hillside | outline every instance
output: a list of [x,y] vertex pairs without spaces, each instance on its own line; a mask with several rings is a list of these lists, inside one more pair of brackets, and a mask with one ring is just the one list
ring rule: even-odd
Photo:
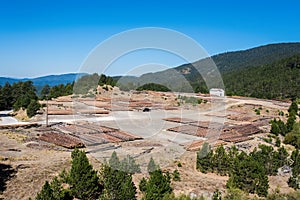
[[[242,94],[233,87],[240,79],[236,77],[240,73],[247,73],[242,70],[249,70],[253,67],[268,65],[293,56],[300,53],[300,43],[280,43],[278,44],[272,44],[241,51],[231,52],[219,54],[205,59],[200,60],[192,64],[185,64],[172,69],[165,70],[160,72],[145,74],[139,77],[122,77],[119,81],[119,85],[132,89],[136,88],[140,85],[152,82],[164,85],[171,89],[173,91],[185,91],[189,92],[193,91],[198,92],[208,92],[204,81],[198,71],[205,69],[207,66],[212,64],[212,60],[214,61],[225,80],[226,88],[230,89],[230,93]],[[242,95],[267,98],[270,97],[288,97],[291,95],[261,95],[257,96],[255,92],[247,92]],[[256,81],[255,77],[248,76],[248,78],[247,86],[252,85],[252,81]],[[278,87],[274,89],[271,85],[272,93],[278,94]],[[285,84],[288,84],[288,81],[283,81],[281,87],[286,88]],[[259,87],[265,87],[262,83],[258,81]],[[281,77],[286,80],[291,77]],[[264,76],[269,76],[269,74],[264,74]],[[215,86],[219,86],[217,82]],[[266,93],[269,93],[266,88]],[[285,72],[283,76],[287,75]]]
[[293,98],[300,97],[300,54],[269,64],[237,70],[232,72],[226,73],[223,76],[223,80],[225,84],[226,89],[226,93],[229,95],[234,94],[232,95],[248,96],[260,98],[265,98],[269,99],[278,98],[282,99],[287,98]]

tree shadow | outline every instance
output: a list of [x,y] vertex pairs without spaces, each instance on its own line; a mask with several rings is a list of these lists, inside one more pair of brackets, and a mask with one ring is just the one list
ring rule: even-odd
[[15,175],[16,171],[17,170],[13,169],[11,165],[7,165],[7,164],[0,163],[0,195],[4,190],[5,192],[6,186],[6,182]]

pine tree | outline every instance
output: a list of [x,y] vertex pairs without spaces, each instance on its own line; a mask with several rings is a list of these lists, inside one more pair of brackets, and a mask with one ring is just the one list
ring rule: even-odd
[[72,158],[72,164],[71,169],[67,178],[67,182],[70,186],[71,193],[74,197],[82,199],[97,199],[100,195],[103,188],[100,184],[100,181],[97,175],[97,173],[89,162],[87,157],[84,151],[81,151],[77,149],[74,149],[71,156]]
[[64,189],[62,186],[62,181],[60,180],[56,177],[55,176],[50,184],[52,190],[53,200],[73,200],[73,197],[71,195],[69,190],[68,189]]
[[146,190],[147,184],[147,180],[143,177],[140,182],[139,185],[139,189],[143,194]]
[[299,110],[297,102],[295,100],[293,101],[292,102],[288,110],[289,114],[290,113],[293,111],[296,113],[298,113],[298,109]]
[[52,200],[54,199],[53,192],[53,191],[48,181],[46,181],[42,188],[42,189],[37,195],[36,200]]
[[263,165],[253,157],[246,154],[246,153],[242,152],[238,155],[234,167],[231,172],[227,183],[227,187],[230,188],[237,188],[249,193],[255,193],[259,195],[260,196],[266,196],[268,193],[269,184],[268,183],[268,178],[265,170]]
[[150,177],[148,181],[147,181],[145,193],[145,200],[161,200],[167,194],[171,194],[173,190],[171,186],[171,179],[169,173],[163,174],[161,170],[159,169],[160,170],[156,170],[150,173]]
[[155,162],[153,158],[151,157],[149,162],[147,168],[148,173],[150,173],[154,171],[159,169],[159,166],[155,164]]
[[123,171],[117,170],[109,166],[105,165],[104,165],[101,174],[102,172],[102,181],[104,186],[104,190],[101,199],[106,200],[132,200],[136,199],[136,188],[133,182],[132,181],[132,176],[129,174]]
[[50,93],[50,91],[51,87],[47,84],[42,88],[41,93],[41,99],[46,99]]
[[126,172],[130,174],[139,173],[141,172],[140,166],[135,162],[134,158],[129,155],[127,155],[120,163],[120,170]]
[[286,125],[288,133],[289,132],[293,130],[294,125],[296,121],[296,114],[294,110],[293,109],[290,113],[289,111],[289,115]]
[[119,170],[120,168],[120,161],[118,157],[116,152],[114,151],[112,154],[110,159],[109,160],[109,165],[111,168]]
[[32,99],[30,103],[27,108],[27,114],[29,118],[34,117],[32,116],[36,115],[37,111],[39,110],[41,106],[37,100]]
[[217,147],[214,154],[212,158],[214,171],[216,171],[217,174],[224,175],[228,174],[229,170],[229,166],[228,157],[222,144],[221,146]]
[[197,159],[196,168],[202,172],[202,173],[206,173],[210,171],[213,171],[213,164],[212,160],[213,156],[213,151],[211,149],[209,144],[205,142],[202,147],[197,153]]

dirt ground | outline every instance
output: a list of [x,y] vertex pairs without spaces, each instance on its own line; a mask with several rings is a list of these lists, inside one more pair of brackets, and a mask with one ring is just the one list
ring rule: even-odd
[[[196,170],[195,166],[196,160],[196,151],[186,151],[186,145],[200,137],[167,131],[168,128],[178,126],[178,123],[167,122],[162,118],[173,117],[178,117],[192,119],[198,121],[208,121],[215,120],[227,125],[247,124],[259,119],[271,119],[278,116],[278,110],[286,111],[290,103],[237,97],[226,98],[213,107],[211,97],[199,96],[203,99],[207,99],[208,102],[197,105],[183,104],[178,106],[175,95],[156,93],[129,94],[113,91],[113,94],[106,94],[105,98],[96,97],[96,99],[83,99],[75,103],[81,108],[71,115],[53,115],[49,116],[50,123],[61,122],[74,123],[78,120],[120,129],[143,138],[142,140],[109,144],[105,144],[101,146],[90,146],[86,150],[95,169],[99,169],[102,161],[107,160],[114,150],[122,157],[128,154],[133,155],[141,166],[143,173],[134,175],[133,180],[137,186],[142,177],[147,176],[146,169],[148,161],[152,157],[159,163],[162,169],[172,172],[176,169],[181,173],[181,181],[172,183],[175,194],[188,194],[193,193],[210,197],[216,188],[225,191],[228,177],[224,177],[213,174],[204,174]],[[53,147],[53,143],[43,146],[48,148],[30,148],[26,146],[28,142],[27,137],[31,137],[35,133],[30,129],[22,129],[8,130],[0,130],[0,169],[6,170],[5,189],[0,198],[9,200],[14,199],[20,200],[35,196],[46,180],[50,180],[64,169],[70,167],[70,151],[66,149]],[[282,193],[292,191],[287,185],[288,176],[269,177],[270,191],[279,187]],[[254,135],[254,139],[235,145],[247,144],[251,149],[263,142],[262,138],[268,134],[270,126],[267,122],[259,126],[261,133]],[[51,109],[71,112],[73,103],[70,96],[52,101]],[[80,114],[80,109],[84,110],[95,109],[108,109],[110,114]],[[150,113],[142,113],[140,101],[155,106]],[[45,112],[30,121],[45,124]],[[113,110],[114,105],[109,102],[112,98],[116,103],[117,110]],[[168,110],[165,106],[177,108]],[[260,109],[260,114],[256,114],[256,109]],[[129,110],[127,105],[134,105]],[[179,162],[183,167],[177,167]],[[122,105],[127,109],[121,110]]]
[[50,180],[61,172],[61,170],[70,166],[70,152],[57,151],[51,150],[37,150],[26,147],[24,143],[22,142],[25,137],[22,133],[15,133],[7,131],[0,131],[0,165],[10,166],[9,167],[11,171],[11,177],[5,184],[6,189],[0,197],[4,199],[11,200],[15,199],[16,200],[26,200],[30,197],[34,198],[46,180]]

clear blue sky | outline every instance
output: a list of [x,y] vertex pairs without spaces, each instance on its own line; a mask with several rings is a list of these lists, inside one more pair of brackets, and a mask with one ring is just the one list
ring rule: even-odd
[[[129,29],[143,27],[161,27],[173,29],[192,37],[212,55],[228,51],[244,49],[270,43],[283,42],[295,42],[300,41],[300,26],[299,15],[300,1],[296,0],[281,1],[271,0],[252,0],[247,1],[219,0],[172,1],[140,0],[135,1],[70,0],[0,0],[0,65],[1,71],[0,76],[19,77],[33,77],[50,74],[57,74],[78,71],[81,64],[91,50],[102,41],[115,34]],[[130,70],[130,62],[127,58],[127,62],[111,71],[110,75],[122,74]],[[168,59],[167,64],[171,66],[182,64],[178,59]]]

